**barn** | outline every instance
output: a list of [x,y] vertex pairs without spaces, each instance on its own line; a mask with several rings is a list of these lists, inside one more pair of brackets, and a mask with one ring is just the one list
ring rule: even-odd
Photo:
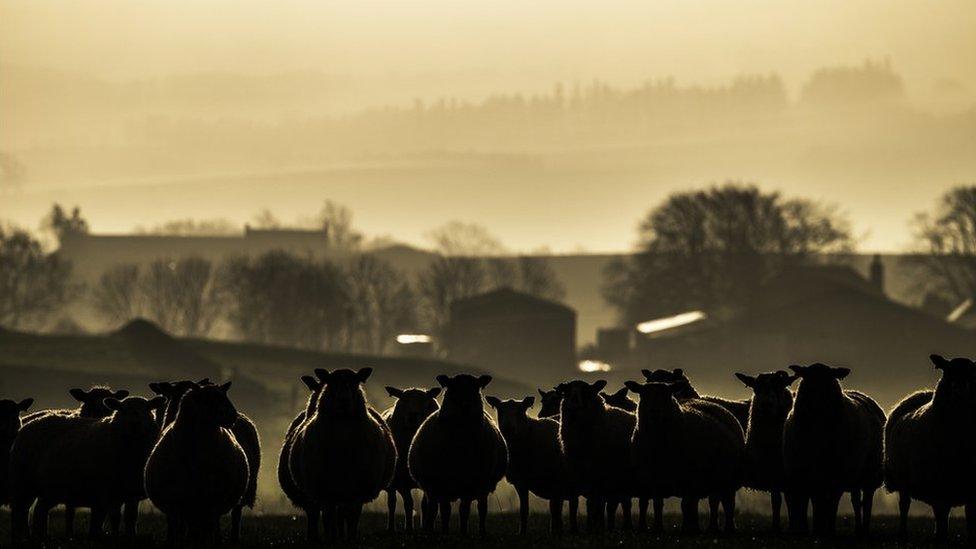
[[571,378],[576,374],[576,312],[566,305],[537,297],[509,288],[503,288],[453,302],[451,306],[450,321],[445,340],[449,361],[471,365],[511,378],[543,386]]

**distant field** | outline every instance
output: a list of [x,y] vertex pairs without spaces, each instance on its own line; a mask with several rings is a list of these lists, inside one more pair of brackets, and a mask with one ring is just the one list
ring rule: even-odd
[[[744,547],[767,546],[811,547],[855,546],[862,547],[902,547],[931,544],[932,520],[922,517],[913,518],[910,527],[912,535],[901,543],[896,534],[897,516],[885,515],[875,518],[873,534],[865,540],[854,538],[852,516],[841,516],[837,539],[816,542],[812,538],[770,534],[768,530],[768,517],[754,514],[743,514],[738,517],[739,533],[732,537],[710,535],[684,536],[678,530],[680,519],[678,515],[666,515],[666,531],[663,535],[629,532],[617,532],[595,536],[574,536],[567,534],[560,539],[552,539],[547,532],[548,517],[543,514],[530,515],[530,535],[523,538],[516,534],[518,519],[512,514],[489,515],[487,539],[481,540],[475,535],[406,534],[401,531],[394,537],[385,532],[385,514],[370,513],[363,515],[359,547],[507,547],[643,547],[651,545],[665,547]],[[304,543],[304,517],[282,515],[270,515],[258,517],[246,516],[244,540],[239,547],[322,547]],[[145,514],[140,517],[138,546],[164,545],[165,522],[160,514]],[[52,515],[50,527],[55,541],[62,548],[115,547],[115,543],[92,544],[82,537],[71,541],[63,540],[58,532],[63,531],[62,514],[56,510]],[[955,517],[950,526],[953,546],[965,546],[965,524],[961,517]],[[5,511],[0,514],[0,547],[9,541],[9,514]],[[80,531],[87,527],[87,519],[83,515],[75,528]],[[456,529],[456,518],[452,528]]]

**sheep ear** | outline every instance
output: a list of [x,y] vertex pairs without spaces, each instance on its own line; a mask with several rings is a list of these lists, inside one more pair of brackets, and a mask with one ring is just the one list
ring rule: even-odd
[[226,394],[229,390],[231,387],[232,383],[233,382],[229,381],[219,386],[219,388],[222,392]]
[[103,404],[109,409],[115,411],[119,411],[121,402],[117,399],[109,397],[103,400]]
[[832,368],[832,373],[834,377],[839,380],[846,378],[851,372],[850,368],[839,367],[837,368]]
[[492,407],[496,409],[501,405],[501,400],[494,396],[487,396],[485,398],[488,404]]
[[684,376],[683,369],[681,368],[676,368],[672,370],[672,374],[676,376],[680,377]]
[[125,398],[130,394],[128,390],[116,390],[113,396],[117,399],[121,400]]
[[372,375],[373,369],[370,367],[366,367],[359,370],[356,375],[360,383],[365,383],[367,379]]
[[623,387],[617,391],[613,394],[614,397],[623,398],[627,397],[626,396],[628,391],[628,387]]
[[746,386],[752,388],[755,386],[756,378],[752,376],[742,373],[735,373],[734,375]]
[[558,394],[556,395],[564,396],[565,394],[566,388],[565,384],[561,383],[554,387],[554,391]]
[[633,392],[639,394],[642,386],[641,384],[635,381],[626,381],[624,385],[625,389]]
[[645,379],[649,379],[653,376],[653,372],[648,369],[642,369],[641,372]]
[[159,383],[158,383],[153,382],[148,384],[148,386],[153,393],[159,395],[163,394]]
[[22,412],[26,412],[34,403],[34,398],[27,398],[17,403],[17,409]]
[[329,371],[325,369],[321,368],[314,369],[314,373],[319,380],[323,383],[327,383],[330,375]]
[[85,390],[78,388],[72,388],[69,392],[76,400],[80,402],[84,402],[88,394]]
[[445,388],[447,387],[449,383],[451,378],[445,374],[441,374],[436,377],[437,382],[443,387]]
[[591,384],[591,388],[593,388],[595,392],[597,392],[601,391],[605,388],[607,384],[607,380],[599,380]]
[[390,386],[386,386],[385,389],[389,396],[400,399],[403,395],[403,390]]
[[319,388],[319,384],[315,377],[306,375],[301,376],[301,380],[306,387],[311,391],[315,391]]
[[167,402],[166,397],[158,396],[148,401],[148,408],[153,409],[162,410],[165,406]]
[[940,355],[933,354],[929,357],[931,362],[932,362],[936,369],[945,370],[949,365],[950,361],[949,361]]
[[802,377],[803,375],[806,371],[808,367],[797,365],[791,365],[790,364],[789,369],[794,372],[797,376]]
[[489,375],[482,375],[478,377],[478,382],[479,386],[483,389],[490,384],[493,378]]
[[441,392],[441,388],[439,387],[435,387],[427,390],[426,393],[432,399],[437,397]]
[[207,385],[211,384],[210,378],[206,377],[197,382],[198,385]]
[[524,410],[527,410],[533,407],[535,400],[534,396],[529,396],[522,399],[521,403]]
[[540,397],[545,398],[547,393],[540,388],[538,388],[537,391]]

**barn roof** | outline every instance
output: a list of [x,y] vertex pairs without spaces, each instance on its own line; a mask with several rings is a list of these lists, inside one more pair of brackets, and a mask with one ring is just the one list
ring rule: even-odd
[[482,314],[487,311],[522,312],[534,311],[565,316],[575,316],[575,310],[561,303],[545,299],[508,287],[504,287],[467,298],[456,300],[451,304],[451,314],[463,316],[471,314]]

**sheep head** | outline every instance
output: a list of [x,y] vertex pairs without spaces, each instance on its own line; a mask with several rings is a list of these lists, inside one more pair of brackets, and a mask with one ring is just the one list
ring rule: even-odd
[[562,414],[571,413],[575,413],[585,409],[605,409],[605,403],[599,393],[606,387],[607,382],[604,380],[599,380],[591,384],[582,380],[575,380],[568,382],[559,384],[555,389],[561,398],[561,406],[560,410]]
[[444,389],[443,410],[442,415],[465,417],[481,417],[483,413],[483,407],[481,391],[492,381],[492,377],[488,375],[482,375],[477,377],[467,374],[460,374],[453,376],[442,375],[437,376],[437,381]]
[[366,397],[362,386],[372,373],[372,368],[365,367],[355,371],[348,369],[338,369],[331,372],[324,369],[316,369],[315,373],[319,380],[324,386],[319,395],[316,413],[337,417],[358,417],[367,414]]
[[182,398],[177,415],[177,423],[188,423],[204,427],[215,427],[232,428],[238,417],[237,410],[228,398],[227,394],[231,386],[231,381],[221,385],[211,385],[200,387],[196,386],[190,389]]
[[504,433],[516,434],[524,430],[528,423],[527,411],[534,405],[535,398],[531,395],[520,400],[502,400],[493,396],[487,396],[486,399],[489,405],[496,409],[499,425]]
[[964,401],[969,401],[976,396],[976,363],[969,359],[960,357],[949,360],[939,355],[932,354],[930,359],[934,366],[942,372],[942,376],[937,386],[936,391],[937,398]]
[[9,440],[13,438],[19,430],[21,426],[20,414],[27,411],[32,405],[34,401],[31,397],[18,402],[16,401],[5,399],[0,400],[0,438]]
[[120,390],[114,391],[107,387],[99,386],[95,386],[87,391],[79,388],[73,388],[69,392],[81,405],[79,412],[80,417],[85,417],[99,419],[106,417],[112,414],[112,410],[106,407],[104,403],[105,399],[112,398],[120,400],[125,398],[129,395],[129,391],[125,390]]
[[600,393],[604,400],[609,406],[627,411],[634,412],[637,408],[637,403],[630,399],[627,394],[629,389],[625,386],[614,393],[610,394],[603,392]]
[[426,389],[413,388],[407,389],[400,389],[393,387],[386,387],[388,394],[392,397],[397,399],[391,417],[403,422],[410,429],[418,428],[426,418],[439,409],[436,397],[441,393],[441,387]]
[[538,417],[542,418],[555,416],[560,413],[561,397],[556,389],[546,391],[540,388],[538,390],[541,405]]

